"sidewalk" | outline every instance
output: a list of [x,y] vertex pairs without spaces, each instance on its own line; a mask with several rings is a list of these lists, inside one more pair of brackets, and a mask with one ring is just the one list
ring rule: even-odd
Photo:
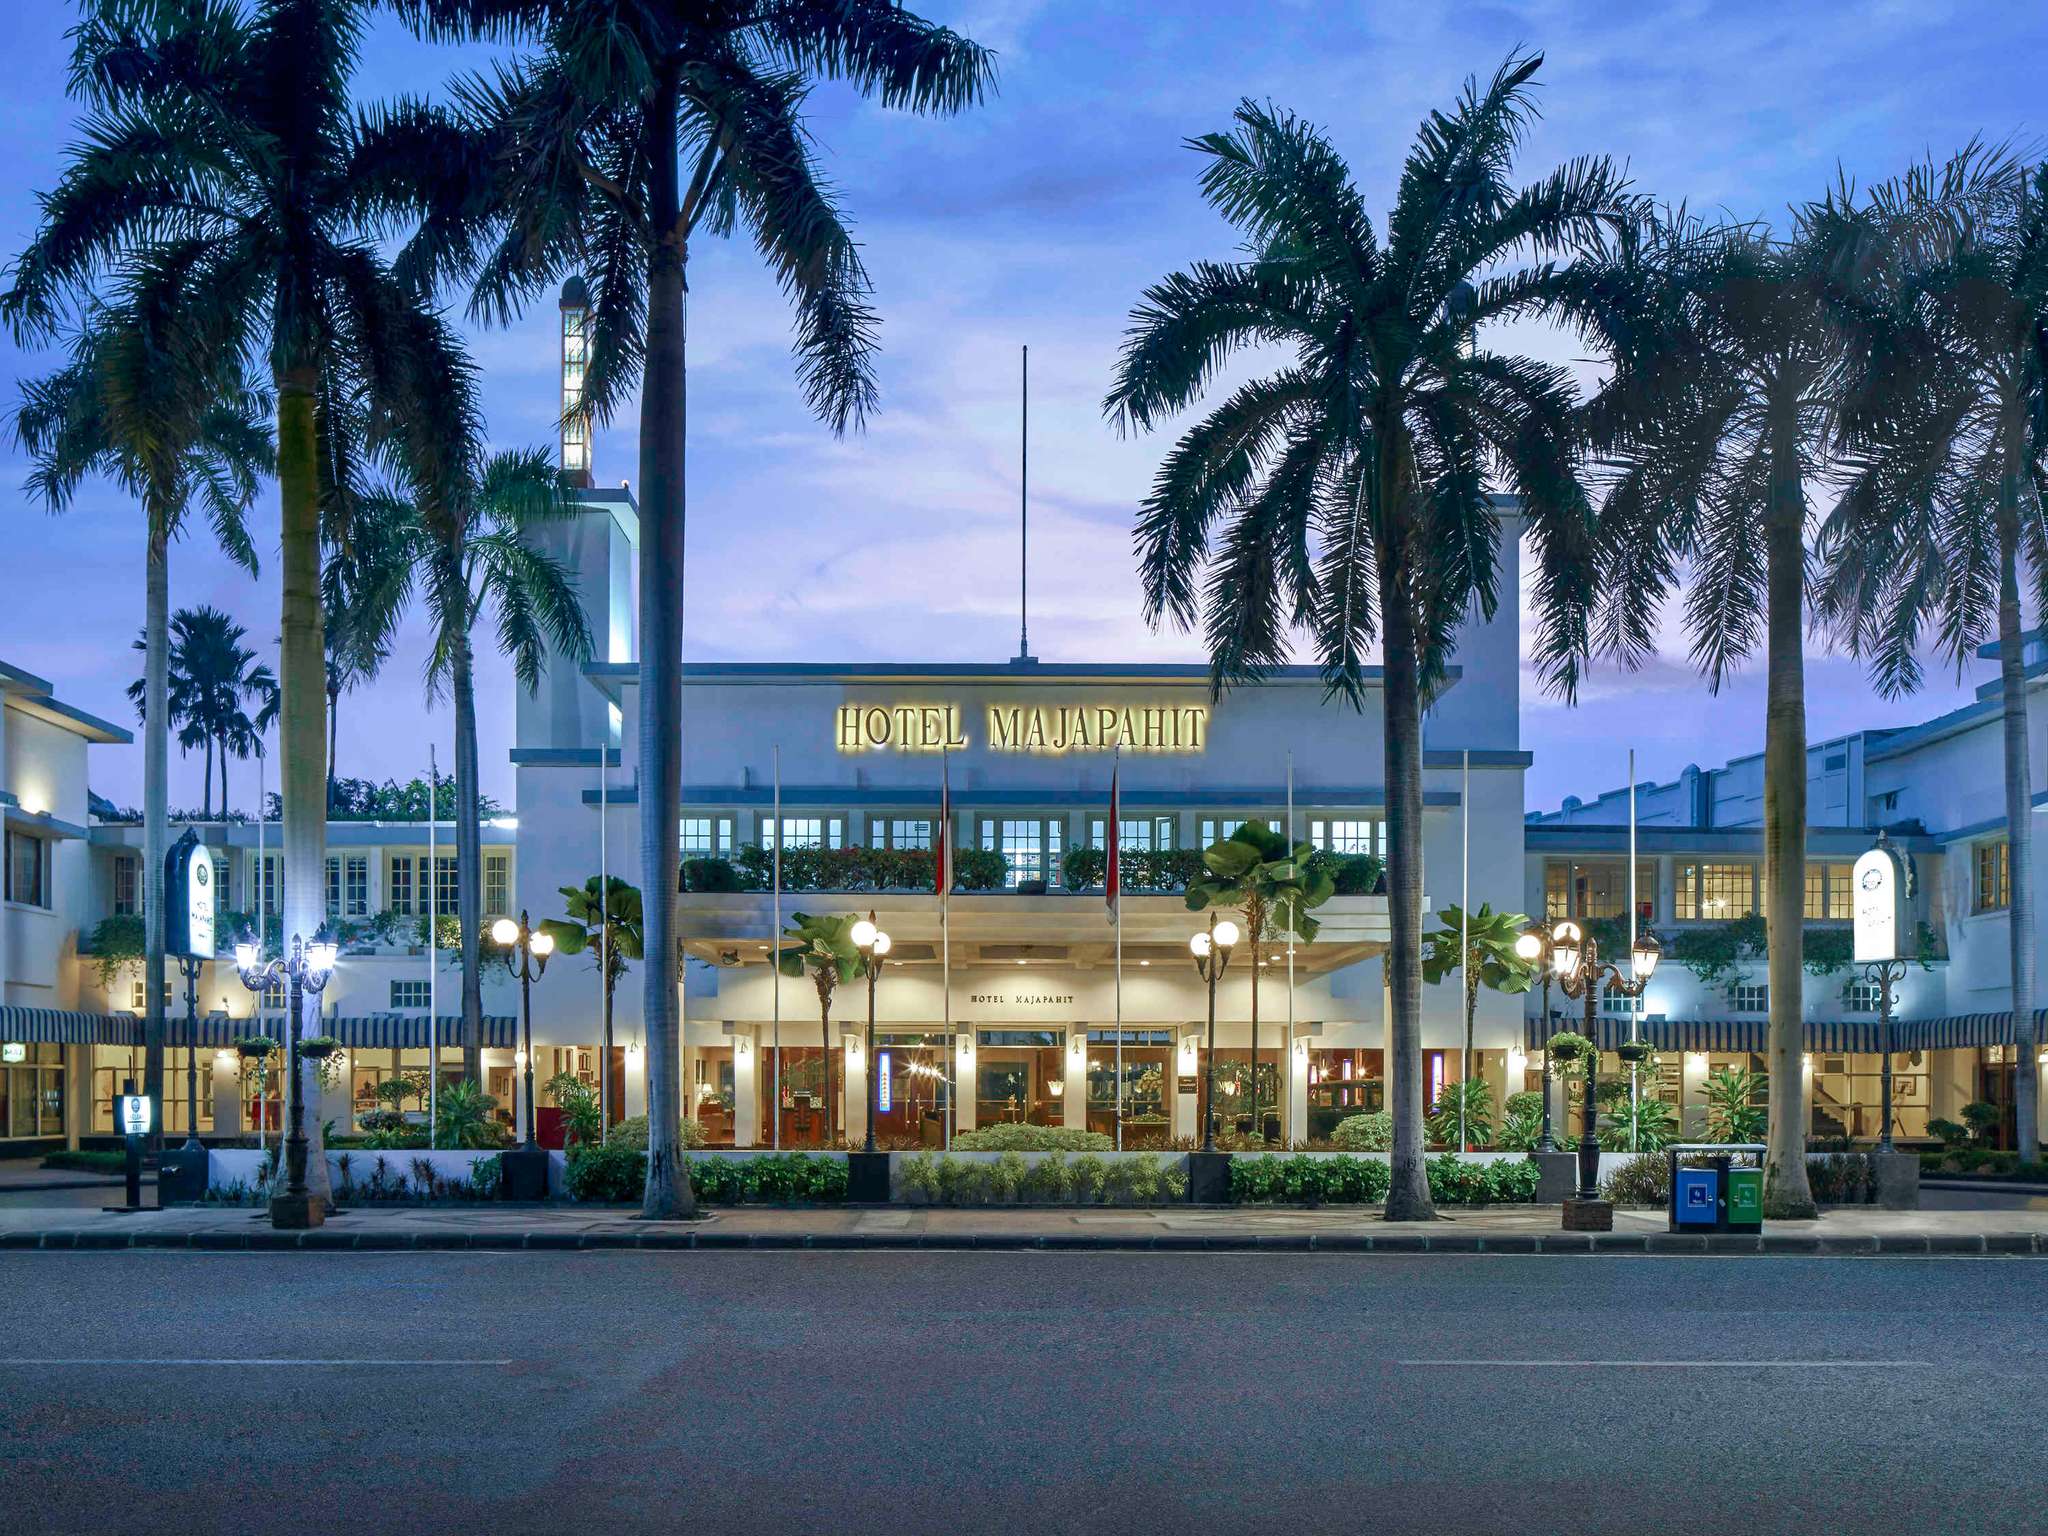
[[1661,1211],[1618,1210],[1614,1233],[1565,1234],[1555,1206],[1461,1210],[1433,1223],[1387,1223],[1369,1208],[832,1208],[721,1207],[699,1222],[642,1222],[621,1208],[558,1206],[398,1207],[350,1209],[310,1233],[275,1231],[262,1213],[246,1208],[189,1207],[127,1215],[34,1208],[0,1209],[0,1249],[128,1248],[394,1250],[785,1249],[1285,1251],[1404,1253],[1865,1255],[1954,1254],[2048,1255],[2048,1212],[1841,1210],[1814,1221],[1769,1223],[1763,1236],[1669,1234]]

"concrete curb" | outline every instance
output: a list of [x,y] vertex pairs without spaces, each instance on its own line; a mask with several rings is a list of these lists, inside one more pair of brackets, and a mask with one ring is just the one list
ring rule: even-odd
[[578,1232],[355,1231],[326,1227],[305,1231],[281,1231],[254,1224],[246,1231],[57,1230],[0,1232],[0,1250],[397,1251],[925,1251],[1254,1252],[1493,1255],[1778,1256],[2048,1256],[2048,1233],[1896,1234],[1842,1237],[1803,1234],[1507,1233],[1156,1234],[983,1232],[979,1233],[750,1233],[721,1229]]

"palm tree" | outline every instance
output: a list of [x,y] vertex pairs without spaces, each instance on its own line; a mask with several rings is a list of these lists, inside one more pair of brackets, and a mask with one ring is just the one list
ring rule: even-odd
[[684,533],[685,271],[692,238],[746,229],[797,310],[797,368],[809,405],[839,433],[862,420],[873,404],[874,319],[859,253],[817,171],[802,109],[813,80],[840,81],[890,107],[949,114],[977,102],[993,70],[986,50],[885,0],[779,0],[775,4],[597,7],[570,0],[399,0],[399,10],[428,36],[537,42],[538,54],[460,87],[483,166],[474,220],[437,222],[408,254],[407,268],[426,280],[482,260],[474,307],[499,319],[569,275],[587,275],[593,301],[583,411],[603,420],[640,385],[641,882],[650,893],[645,976],[650,1128],[645,1215],[674,1216],[691,1203],[675,1133],[681,1117],[678,948],[672,907],[680,876],[681,644]]
[[1135,314],[1105,409],[1122,430],[1150,430],[1197,401],[1243,347],[1291,348],[1292,364],[1244,384],[1183,436],[1160,467],[1135,531],[1149,621],[1206,629],[1214,687],[1258,677],[1288,655],[1290,629],[1307,630],[1330,688],[1360,708],[1374,685],[1364,663],[1376,640],[1384,663],[1394,1141],[1390,1220],[1433,1215],[1424,1169],[1420,1022],[1422,707],[1455,646],[1455,626],[1472,610],[1493,617],[1502,523],[1489,483],[1516,493],[1536,548],[1539,671],[1569,696],[1588,648],[1591,513],[1574,458],[1574,394],[1564,370],[1479,345],[1483,326],[1543,314],[1594,331],[1607,304],[1596,256],[1629,215],[1621,175],[1602,157],[1576,160],[1519,192],[1506,179],[1533,111],[1529,85],[1541,58],[1513,56],[1483,88],[1470,81],[1456,106],[1421,125],[1381,244],[1345,164],[1320,131],[1287,113],[1245,101],[1232,131],[1195,139],[1205,197],[1245,235],[1244,260],[1199,263],[1148,290]]
[[[1516,952],[1516,939],[1529,922],[1525,914],[1496,912],[1485,902],[1469,915],[1458,904],[1446,905],[1439,914],[1443,927],[1425,935],[1422,962],[1423,979],[1431,985],[1439,984],[1454,971],[1460,972],[1464,1030],[1461,1066],[1461,1106],[1473,1080],[1473,1049],[1477,999],[1481,986],[1510,995],[1527,991],[1537,974]],[[1461,1112],[1460,1151],[1468,1150]]]
[[[202,815],[213,815],[213,763],[218,754],[221,772],[220,816],[228,815],[228,760],[231,755],[246,759],[275,715],[277,687],[270,669],[257,661],[257,652],[243,644],[248,630],[220,609],[205,605],[177,611],[170,623],[166,722],[179,724],[181,748],[203,747],[207,757]],[[127,694],[146,718],[147,676],[130,684]],[[147,651],[147,635],[133,642],[133,649]],[[258,712],[252,719],[244,705],[254,702]]]
[[146,535],[144,675],[136,701],[144,723],[145,1092],[161,1102],[163,1085],[165,958],[163,875],[168,846],[168,734],[179,725],[181,748],[199,744],[182,703],[171,694],[168,550],[195,506],[209,518],[216,539],[232,559],[254,573],[258,562],[245,519],[273,456],[263,420],[268,405],[236,376],[201,364],[163,327],[152,270],[140,265],[124,274],[119,305],[96,312],[72,340],[70,361],[50,377],[25,384],[13,431],[34,462],[27,489],[54,512],[66,508],[86,475],[107,474],[142,505]]
[[592,951],[603,982],[603,1017],[600,1079],[604,1131],[607,1136],[613,1110],[609,1101],[613,1039],[614,992],[628,961],[643,960],[642,898],[638,889],[615,875],[603,880],[591,875],[582,887],[561,887],[568,920],[547,919],[541,926],[553,937],[558,951],[566,955]]
[[1259,1014],[1262,949],[1266,941],[1290,935],[1311,943],[1320,926],[1308,911],[1326,902],[1335,891],[1331,873],[1312,862],[1313,847],[1305,842],[1290,847],[1286,836],[1249,819],[1235,831],[1203,851],[1204,875],[1188,883],[1184,899],[1190,912],[1225,906],[1241,912],[1251,968],[1250,1045],[1250,1101],[1252,1137],[1263,1140],[1258,1081]]
[[[1787,236],[1748,224],[1707,226],[1680,210],[1654,222],[1633,277],[1648,289],[1644,323],[1608,396],[1615,410],[1594,427],[1597,446],[1616,466],[1602,511],[1603,541],[1616,556],[1607,617],[1624,605],[1634,617],[1655,608],[1681,568],[1689,574],[1684,613],[1693,657],[1714,691],[1761,646],[1766,656],[1764,916],[1768,938],[1769,1073],[1779,1084],[1801,1083],[1807,760],[1803,657],[1810,507],[1806,490],[1833,429],[1841,381],[1841,320],[1858,244],[1836,198],[1793,210]],[[1766,1214],[1809,1217],[1814,1209],[1806,1168],[1804,1103],[1796,1091],[1772,1099],[1766,1168]]]
[[[267,359],[276,393],[281,542],[281,771],[286,934],[313,935],[323,920],[325,801],[324,659],[318,598],[322,515],[345,526],[350,507],[350,447],[334,402],[345,376],[361,376],[379,394],[396,387],[409,364],[393,342],[414,299],[382,266],[376,244],[426,208],[432,175],[447,162],[419,153],[438,121],[427,108],[405,103],[367,121],[354,113],[348,95],[370,9],[369,0],[205,0],[150,6],[89,0],[73,33],[71,87],[88,109],[58,186],[43,197],[41,222],[0,305],[18,336],[42,335],[113,266],[140,256],[174,277],[176,332],[195,341],[192,355]],[[325,1160],[311,1162],[314,1194],[326,1196]]]
[[797,911],[783,930],[783,936],[796,942],[776,951],[775,963],[782,974],[793,978],[809,974],[817,991],[821,1011],[822,1089],[826,1110],[823,1146],[836,1145],[832,1087],[832,1046],[830,1034],[830,1015],[835,986],[851,982],[862,973],[862,955],[850,936],[858,917],[854,914],[811,916]]
[[2020,1155],[2031,1158],[2038,1139],[2036,993],[2030,746],[2028,740],[2022,591],[2048,611],[2048,532],[2043,525],[2043,489],[2048,477],[2048,163],[2029,168],[1974,143],[1941,166],[1925,165],[1875,190],[1864,213],[1885,249],[1854,325],[1843,437],[1849,460],[1849,482],[1821,532],[1823,615],[1854,653],[1869,657],[1881,692],[1894,697],[1919,687],[1918,649],[1928,628],[1959,674],[1981,643],[1996,636],[2000,674],[2007,832],[2010,981],[2018,1066],[2014,1090]]

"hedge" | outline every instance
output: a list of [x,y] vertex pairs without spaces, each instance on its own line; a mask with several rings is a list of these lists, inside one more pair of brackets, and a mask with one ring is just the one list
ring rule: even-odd
[[[1235,1203],[1374,1204],[1384,1202],[1391,1184],[1390,1166],[1377,1160],[1342,1156],[1316,1156],[1304,1153],[1286,1157],[1274,1156],[1233,1159],[1230,1169],[1230,1197]],[[1536,1164],[1520,1159],[1504,1159],[1483,1163],[1467,1163],[1448,1153],[1428,1160],[1425,1166],[1432,1200],[1440,1205],[1477,1205],[1533,1202],[1540,1179]]]
[[991,1152],[1114,1151],[1113,1137],[1105,1133],[1076,1128],[1027,1124],[999,1124],[960,1132],[954,1138],[954,1150]]

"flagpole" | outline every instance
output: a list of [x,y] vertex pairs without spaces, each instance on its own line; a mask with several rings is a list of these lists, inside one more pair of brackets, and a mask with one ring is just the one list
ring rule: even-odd
[[950,1006],[950,903],[952,834],[950,796],[950,749],[942,744],[942,793],[938,831],[936,878],[939,886],[942,939],[942,1021],[946,1040],[948,1092],[944,1136],[945,1149],[950,1151],[957,1122],[957,1103],[959,1094],[957,1049]]
[[1466,1096],[1469,1092],[1472,1069],[1469,1011],[1472,1005],[1469,935],[1470,896],[1469,887],[1470,754],[1467,748],[1462,755],[1461,806],[1461,898],[1459,978],[1466,1036],[1461,1068],[1464,1081],[1461,1085],[1459,1108],[1460,1152],[1469,1151],[1466,1118]]
[[607,727],[600,741],[599,772],[600,813],[599,830],[600,872],[600,918],[599,1011],[600,1144],[607,1144],[611,1117],[610,1091],[611,1069],[611,1032],[606,1026],[607,1004],[612,992],[610,972],[612,936],[609,927],[608,887],[608,791],[609,723],[607,714]]
[[[438,1041],[437,962],[435,925],[430,917],[428,954],[429,1008],[428,1033],[429,1057],[429,1149],[435,1149],[438,1102]],[[428,812],[430,856],[429,861],[430,890],[436,871],[435,819],[438,801],[438,771],[435,745],[429,742],[430,778]]]
[[[1636,939],[1638,904],[1636,885],[1637,869],[1636,804],[1634,752],[1632,746],[1628,753],[1629,813],[1629,843],[1628,866],[1630,958],[1632,967]],[[1639,1064],[1630,1062],[1630,1099],[1631,1105],[1630,1150],[1636,1152],[1640,1101],[1639,1092]],[[1630,999],[1630,1039],[1633,1043],[1639,1039],[1640,999]]]
[[[259,748],[258,845],[255,900],[256,936],[260,953],[267,954],[267,929],[265,908],[266,864],[267,791],[266,758]],[[268,1072],[259,1072],[256,1110],[259,1138],[259,1156],[266,1148],[267,1090]],[[251,1018],[257,1021],[257,1033],[261,1033],[262,995],[257,992]]]
[[[771,748],[773,771],[773,909],[770,951],[772,1014],[771,1040],[774,1057],[771,1075],[773,1108],[771,1135],[771,1149],[779,1151],[781,1110],[780,1085],[780,1050],[779,947],[782,934],[780,896],[781,841],[780,834],[780,771],[779,748],[779,743]],[[829,1093],[830,1062],[828,1050],[823,1066]]]
[[[1287,1120],[1292,1119],[1292,1092],[1293,1060],[1295,1052],[1295,923],[1290,921],[1287,942],[1287,1047],[1284,1053],[1287,1091]],[[1291,861],[1295,837],[1294,776],[1291,748],[1286,755],[1286,787],[1287,791],[1286,838],[1290,853],[1289,875],[1291,880],[1299,877],[1299,871]],[[1306,1141],[1303,1126],[1292,1126],[1294,1140]],[[1298,905],[1295,910],[1295,921],[1299,919],[1300,909]]]
[[1115,933],[1115,1080],[1116,1084],[1115,1103],[1116,1147],[1118,1151],[1124,1150],[1124,1101],[1125,1093],[1124,1038],[1121,995],[1123,973],[1121,884],[1120,873],[1121,838],[1120,833],[1120,738],[1113,753],[1110,833],[1118,867],[1114,872],[1115,882],[1112,892],[1112,910]]

